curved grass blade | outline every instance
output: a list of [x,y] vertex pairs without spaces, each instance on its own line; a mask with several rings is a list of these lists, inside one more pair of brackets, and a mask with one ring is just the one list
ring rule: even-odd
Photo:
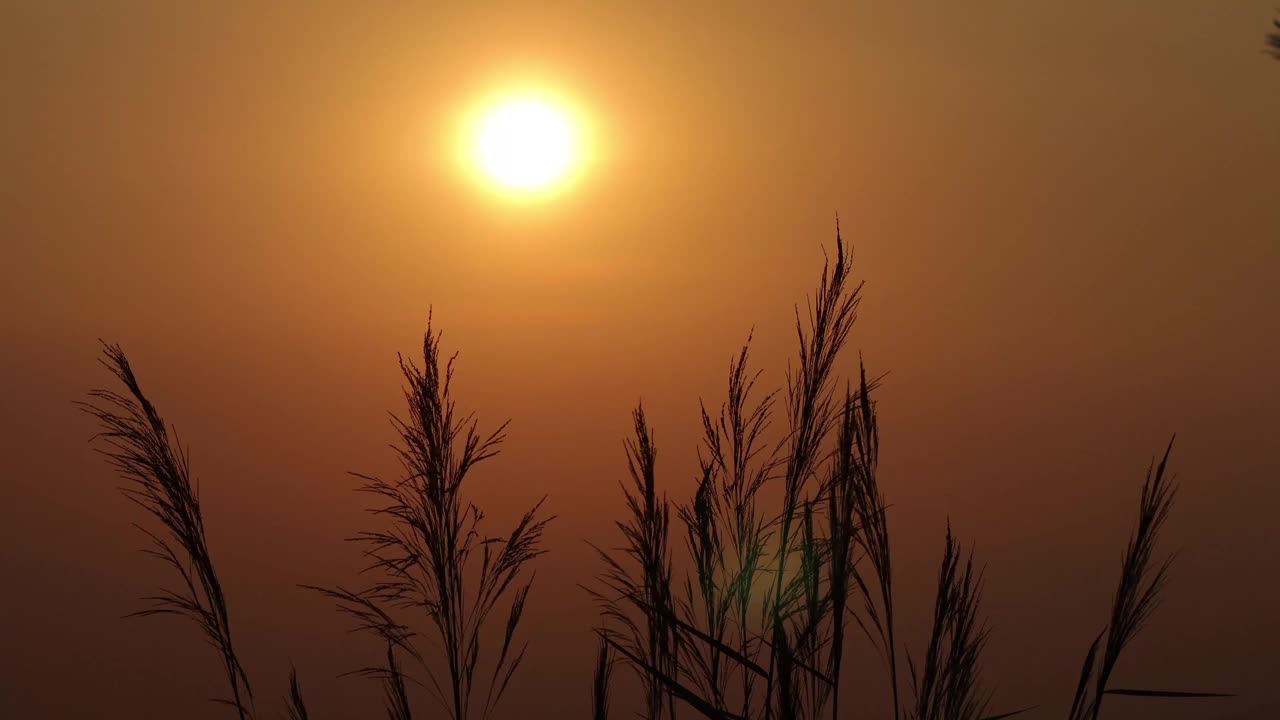
[[289,694],[286,700],[289,720],[309,720],[309,716],[303,698],[297,676],[296,669],[291,667],[289,683]]

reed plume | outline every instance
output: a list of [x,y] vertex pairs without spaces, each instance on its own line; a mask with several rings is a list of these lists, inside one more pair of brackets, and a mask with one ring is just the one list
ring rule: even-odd
[[[648,718],[658,719],[676,698],[705,717],[795,720],[823,717],[829,704],[831,720],[853,716],[841,684],[853,623],[886,662],[893,720],[1002,720],[1033,708],[987,716],[991,693],[982,686],[978,665],[990,630],[979,615],[982,578],[947,527],[929,644],[919,666],[908,656],[912,698],[905,709],[900,692],[890,535],[886,501],[879,482],[880,430],[874,394],[879,385],[860,361],[856,387],[846,387],[841,402],[833,394],[836,361],[856,317],[861,287],[849,280],[850,260],[837,226],[836,260],[825,263],[805,323],[798,316],[799,360],[787,373],[785,435],[768,453],[764,439],[774,395],[749,400],[758,375],[748,370],[749,341],[730,364],[728,397],[716,417],[703,404],[700,472],[692,498],[676,510],[684,526],[690,571],[683,581],[683,597],[673,606],[671,559],[666,550],[667,509],[654,484],[652,435],[641,410],[635,412],[635,439],[627,442],[631,484],[622,486],[630,513],[618,526],[626,540],[627,564],[602,550],[604,591],[594,591],[606,620],[617,628],[601,628],[599,636],[640,674],[646,689]],[[1107,680],[1122,650],[1153,606],[1168,566],[1152,570],[1152,545],[1172,501],[1163,461],[1144,487],[1139,527],[1127,553],[1111,625],[1090,650],[1070,720],[1095,720],[1102,694],[1180,697],[1212,694],[1109,688]],[[780,480],[778,504],[771,512],[758,501],[763,487]],[[1097,649],[1108,638],[1098,671]],[[767,551],[775,553],[768,569],[762,561]]]
[[[723,548],[710,556],[719,562],[719,589],[723,621],[731,622],[737,636],[733,646],[739,657],[754,663],[762,643],[750,616],[753,594],[768,571],[763,563],[767,546],[773,535],[773,525],[758,504],[758,494],[774,477],[779,464],[777,450],[769,452],[764,437],[770,426],[775,392],[769,392],[757,400],[752,396],[761,371],[749,371],[751,335],[730,363],[726,399],[714,419],[701,404],[704,476],[708,474],[719,481],[711,484],[711,515],[719,521],[719,540]],[[758,676],[745,662],[734,661],[739,668],[740,706],[742,716],[749,715]],[[713,638],[723,644],[726,634],[724,627]],[[726,652],[714,646],[710,649],[722,658]]]
[[[496,455],[505,436],[506,423],[483,436],[473,415],[459,415],[451,393],[455,356],[442,362],[440,337],[429,320],[423,343],[423,366],[401,357],[399,366],[406,381],[407,420],[392,416],[401,443],[396,447],[403,469],[402,477],[391,480],[356,474],[366,483],[359,489],[376,497],[380,504],[370,512],[389,521],[389,527],[363,532],[352,539],[363,545],[371,561],[368,569],[382,578],[369,587],[354,591],[341,588],[328,589],[311,586],[337,602],[339,609],[355,619],[357,629],[374,633],[387,645],[387,690],[393,717],[407,717],[408,705],[395,651],[399,649],[420,662],[432,692],[453,720],[472,718],[472,700],[484,630],[500,603],[507,600],[507,617],[501,643],[480,709],[480,718],[490,718],[525,656],[527,645],[514,643],[533,580],[526,567],[544,552],[541,541],[550,518],[541,517],[541,501],[523,515],[506,538],[481,535],[482,510],[462,498],[463,485],[474,467]],[[425,612],[446,669],[442,674],[415,649],[409,624],[392,618],[392,612]]]
[[[686,530],[686,547],[693,562],[694,578],[685,578],[684,597],[679,600],[679,609],[688,622],[696,625],[722,645],[728,629],[731,596],[724,584],[722,575],[725,562],[723,541],[715,498],[716,466],[704,460],[702,464],[702,475],[691,503],[677,507],[677,513]],[[717,708],[724,708],[728,667],[723,654],[715,645],[709,646],[699,643],[681,643],[682,661],[691,671],[693,682]]]
[[[1136,526],[1124,553],[1108,625],[1091,646],[1084,663],[1079,684],[1070,711],[1070,720],[1098,719],[1103,699],[1107,693],[1109,680],[1123,652],[1153,612],[1166,583],[1172,556],[1157,561],[1155,557],[1155,544],[1171,509],[1176,490],[1172,477],[1167,472],[1167,464],[1173,445],[1172,439],[1159,463],[1149,467],[1142,489]],[[1097,653],[1104,638],[1100,665]]]
[[[847,388],[837,436],[835,455],[825,489],[828,521],[829,565],[828,573],[832,606],[832,638],[828,662],[832,677],[838,679],[843,665],[847,618],[852,617],[870,642],[880,651],[889,671],[894,717],[898,717],[897,656],[894,635],[892,583],[888,527],[883,496],[878,485],[879,430],[872,393],[878,384],[868,380],[865,366],[859,364],[859,388],[852,393]],[[840,717],[840,684],[837,680],[832,689],[832,719]],[[861,600],[861,615],[848,604],[854,595]],[[865,573],[861,566],[863,559],[871,564],[870,573]]]
[[604,627],[599,631],[603,641],[618,651],[642,677],[645,690],[645,718],[656,720],[665,713],[674,718],[674,694],[678,691],[662,679],[676,677],[679,652],[676,633],[671,561],[668,545],[670,522],[670,503],[656,491],[656,444],[642,406],[638,406],[633,412],[634,437],[624,443],[631,484],[621,484],[628,509],[627,519],[615,523],[625,542],[621,550],[624,559],[615,558],[610,552],[595,548],[607,567],[600,577],[601,588],[587,588],[604,616],[614,627]]
[[[840,691],[852,621],[887,663],[894,720],[1003,720],[1030,709],[986,716],[991,694],[980,681],[980,658],[990,630],[980,616],[982,577],[947,527],[930,640],[919,665],[907,657],[912,697],[904,710],[899,690],[889,526],[879,475],[878,385],[859,362],[857,384],[837,400],[835,364],[856,318],[861,286],[849,281],[850,260],[837,224],[836,261],[825,263],[804,323],[797,310],[798,360],[785,377],[786,423],[780,441],[766,440],[776,394],[753,392],[760,372],[749,370],[750,337],[730,363],[727,395],[717,415],[701,405],[702,433],[697,481],[691,498],[675,507],[690,562],[677,582],[670,545],[672,503],[657,489],[657,445],[642,406],[633,410],[633,435],[624,442],[629,478],[620,481],[628,513],[616,524],[624,543],[615,551],[596,550],[606,566],[591,593],[604,615],[591,689],[592,720],[608,720],[612,671],[619,660],[634,669],[644,688],[646,720],[675,720],[677,701],[710,720],[801,720],[852,717],[850,694]],[[386,659],[354,673],[380,680],[387,718],[411,720],[410,681],[425,688],[453,720],[492,719],[528,648],[517,640],[546,526],[539,501],[502,537],[482,535],[483,512],[461,494],[473,468],[498,454],[507,424],[482,435],[473,416],[458,414],[451,391],[455,357],[442,359],[439,336],[428,320],[421,367],[401,357],[408,415],[393,419],[403,473],[393,480],[357,474],[377,502],[371,512],[384,526],[357,534],[376,579],[362,588],[306,586],[332,600],[358,631],[377,637]],[[128,483],[121,491],[157,522],[158,530],[141,528],[153,545],[145,551],[170,567],[178,579],[134,615],[176,614],[194,621],[219,654],[231,695],[225,702],[244,720],[254,715],[249,682],[232,646],[227,606],[209,551],[201,508],[187,453],[146,397],[119,346],[104,345],[104,360],[126,391],[95,390],[81,407],[98,421],[100,450]],[[1154,551],[1177,491],[1167,467],[1173,441],[1158,463],[1152,462],[1143,485],[1136,526],[1125,550],[1108,622],[1086,655],[1067,720],[1098,720],[1105,695],[1174,698],[1222,696],[1217,693],[1111,687],[1123,653],[1153,613],[1167,580],[1171,559]],[[296,672],[291,670],[284,708],[290,720],[309,718]],[[492,669],[477,681],[482,647],[493,647]],[[776,481],[778,506],[764,507],[762,492]],[[428,681],[419,684],[401,665],[411,660]],[[430,657],[417,648],[424,635],[434,649]],[[426,633],[414,626],[426,614]],[[505,623],[490,622],[505,609]]]
[[234,649],[227,604],[207,542],[198,486],[191,477],[189,456],[175,436],[171,439],[168,426],[143,392],[124,351],[117,345],[103,343],[102,364],[124,385],[126,393],[109,390],[94,390],[80,407],[98,421],[100,431],[94,436],[101,452],[127,484],[120,491],[156,521],[160,529],[154,531],[135,524],[152,545],[143,551],[171,568],[177,580],[173,586],[160,588],[159,594],[144,598],[150,605],[132,616],[175,615],[192,620],[217,652],[230,690],[230,699],[219,700],[233,707],[241,720],[252,717],[252,693],[246,673]]
[[978,720],[984,716],[990,695],[980,687],[979,663],[989,632],[979,615],[982,580],[980,572],[975,573],[971,555],[962,562],[960,546],[953,536],[948,522],[943,558],[939,573],[933,623],[928,648],[920,671],[909,659],[910,673],[915,696],[914,709],[907,713],[908,720]]
[[1156,608],[1167,583],[1173,555],[1156,559],[1155,546],[1171,510],[1177,489],[1173,476],[1166,470],[1174,442],[1172,438],[1158,464],[1153,461],[1149,467],[1141,492],[1136,526],[1127,544],[1107,626],[1094,640],[1087,652],[1068,716],[1069,720],[1095,720],[1099,718],[1104,697],[1108,695],[1123,695],[1140,697],[1187,698],[1230,697],[1228,694],[1196,691],[1110,688],[1110,680],[1125,650],[1143,627]]

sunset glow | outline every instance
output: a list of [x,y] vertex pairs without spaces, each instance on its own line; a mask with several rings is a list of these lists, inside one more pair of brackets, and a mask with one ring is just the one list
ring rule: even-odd
[[0,719],[893,720],[1280,720],[1280,520],[1280,0],[1145,2],[409,2],[0,0],[0,176],[0,579]]
[[549,101],[531,95],[502,99],[482,113],[473,131],[472,146],[473,159],[481,173],[490,181],[505,189],[521,192],[535,191],[550,187],[563,180],[581,157],[581,143],[579,134],[567,111]]

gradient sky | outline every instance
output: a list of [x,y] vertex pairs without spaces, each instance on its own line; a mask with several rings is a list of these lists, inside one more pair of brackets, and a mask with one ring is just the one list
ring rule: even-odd
[[[0,713],[22,718],[224,718],[219,671],[193,629],[174,620],[121,620],[162,576],[128,523],[139,519],[87,442],[94,426],[70,404],[109,379],[96,362],[98,337],[123,343],[152,398],[189,444],[236,633],[264,715],[275,711],[293,661],[319,717],[356,717],[379,701],[375,683],[335,675],[371,662],[378,649],[298,584],[350,582],[361,558],[344,539],[368,523],[347,471],[394,472],[388,411],[400,409],[396,352],[419,348],[429,306],[459,357],[458,398],[489,423],[513,419],[506,451],[474,476],[472,490],[502,530],[521,507],[548,492],[555,521],[530,608],[532,654],[506,701],[509,717],[586,717],[594,611],[580,584],[599,570],[585,542],[612,543],[629,408],[642,397],[657,428],[663,486],[680,499],[691,490],[699,397],[718,404],[728,360],[753,326],[766,381],[779,386],[793,342],[791,312],[813,282],[838,211],[867,294],[852,343],[886,380],[882,394],[883,482],[891,504],[902,635],[919,652],[947,517],[988,566],[986,605],[993,627],[985,671],[1000,710],[1040,703],[1045,718],[1064,715],[1086,646],[1103,624],[1145,466],[1174,431],[1181,495],[1165,540],[1181,550],[1166,601],[1115,676],[1122,685],[1226,690],[1246,697],[1213,705],[1115,703],[1116,718],[1262,717],[1280,705],[1276,502],[1280,496],[1280,65],[1260,53],[1275,1],[834,3],[748,5],[492,4],[9,0],[0,4],[0,398],[0,572]],[[599,161],[575,188],[550,202],[516,206],[459,181],[450,153],[452,118],[479,95],[531,78],[573,95],[599,132]],[[866,657],[860,692],[879,705],[884,684]]]

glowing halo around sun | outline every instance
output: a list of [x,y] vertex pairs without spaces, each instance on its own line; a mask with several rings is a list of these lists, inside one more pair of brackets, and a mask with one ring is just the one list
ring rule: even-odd
[[585,160],[585,140],[581,121],[562,103],[540,94],[522,93],[501,96],[484,105],[473,117],[468,134],[469,163],[488,184],[512,194],[535,195],[561,187],[579,171]]

